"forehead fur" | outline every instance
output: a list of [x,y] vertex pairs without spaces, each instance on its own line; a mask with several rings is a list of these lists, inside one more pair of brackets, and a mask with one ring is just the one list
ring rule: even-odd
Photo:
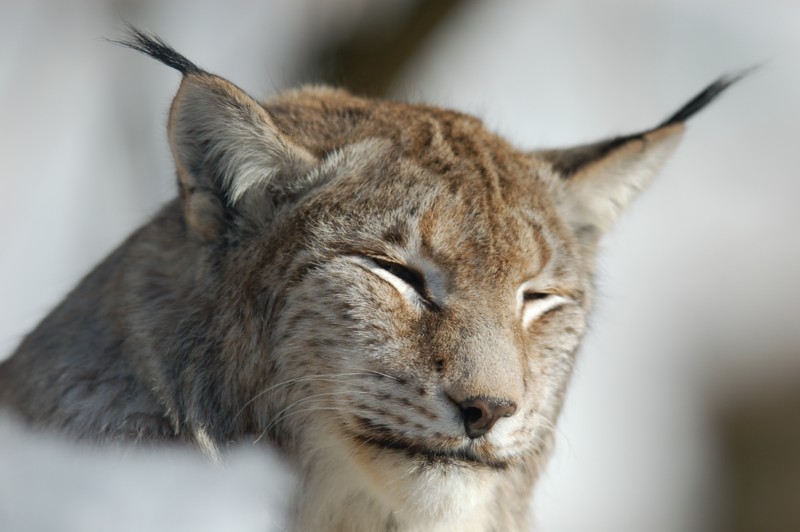
[[320,158],[334,151],[362,141],[377,138],[389,141],[394,155],[411,161],[434,174],[451,188],[452,192],[475,198],[492,195],[512,205],[523,196],[529,196],[535,180],[530,157],[514,149],[500,137],[486,130],[477,118],[453,111],[430,106],[355,97],[345,91],[319,87],[308,87],[285,93],[263,104],[283,133]]
[[[341,248],[364,254],[381,253],[414,264],[424,257],[453,275],[453,282],[476,287],[488,283],[495,287],[507,281],[515,285],[539,273],[546,263],[568,259],[571,237],[557,215],[551,181],[532,160],[489,131],[474,117],[429,106],[357,98],[343,91],[324,88],[305,88],[284,94],[264,104],[280,131],[330,166],[330,172],[336,175],[335,186],[328,187],[295,214],[304,221],[314,220],[312,229],[328,249],[341,239]],[[403,256],[398,250],[410,251],[418,255]],[[558,260],[553,261],[555,249],[560,249]]]

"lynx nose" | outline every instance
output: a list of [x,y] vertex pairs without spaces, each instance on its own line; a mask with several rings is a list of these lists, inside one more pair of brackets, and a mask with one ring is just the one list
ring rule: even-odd
[[499,418],[512,416],[517,410],[516,404],[512,401],[482,397],[474,397],[457,403],[461,410],[462,415],[466,432],[469,438],[474,439],[483,435],[491,429]]

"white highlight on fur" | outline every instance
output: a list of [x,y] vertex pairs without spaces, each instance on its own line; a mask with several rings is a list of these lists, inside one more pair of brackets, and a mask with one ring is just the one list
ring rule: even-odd
[[364,257],[352,257],[352,260],[361,267],[385,281],[391,285],[411,304],[420,311],[424,309],[423,300],[414,288],[404,281],[382,268],[372,260]]
[[674,125],[648,133],[643,140],[634,140],[625,145],[612,154],[589,166],[568,180],[567,186],[570,191],[569,202],[572,208],[569,216],[577,226],[593,226],[599,229],[599,234],[606,233],[625,208],[652,179],[678,145],[682,137],[683,125]]
[[[550,293],[538,287],[534,281],[529,281],[520,286],[517,292],[517,304],[523,325],[526,329],[537,319],[546,313],[558,307],[572,302],[572,299],[559,295]],[[526,293],[548,294],[544,297],[526,301],[525,296]]]
[[220,464],[222,461],[219,449],[203,427],[197,426],[193,433],[194,439],[202,453],[210,459],[215,464]]
[[199,164],[220,175],[231,203],[235,203],[249,190],[255,187],[280,186],[285,184],[280,182],[282,176],[290,176],[295,179],[305,174],[315,163],[313,156],[281,135],[264,109],[254,100],[233,85],[219,78],[210,81],[204,77],[189,76],[185,79],[176,98],[170,121],[170,138],[176,160],[184,170],[190,171]]

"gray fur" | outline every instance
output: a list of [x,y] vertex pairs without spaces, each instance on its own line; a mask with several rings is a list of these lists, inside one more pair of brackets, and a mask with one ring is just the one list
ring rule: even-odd
[[[659,168],[680,137],[684,125],[673,122],[585,161],[570,176],[559,173],[558,152],[519,152],[469,116],[432,107],[362,99],[330,88],[300,88],[260,105],[228,81],[188,67],[170,113],[169,132],[181,193],[89,274],[0,367],[0,402],[31,423],[90,442],[192,443],[214,460],[232,441],[272,442],[297,472],[301,485],[291,518],[297,530],[526,530],[529,495],[550,451],[554,427],[591,307],[593,263],[596,241]],[[515,407],[481,437],[466,437],[461,405],[477,398]],[[137,49],[164,51],[163,41],[144,46],[140,34]],[[410,269],[418,287],[403,281]]]

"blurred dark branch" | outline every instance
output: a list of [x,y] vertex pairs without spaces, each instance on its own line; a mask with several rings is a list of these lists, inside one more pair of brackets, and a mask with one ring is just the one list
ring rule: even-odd
[[[404,16],[397,20],[377,20],[373,17],[365,17],[353,26],[353,30],[322,50],[309,61],[309,76],[312,80],[345,87],[357,94],[372,96],[384,96],[410,59],[414,57],[427,39],[460,5],[465,4],[467,0],[417,0],[410,3]],[[393,12],[387,12],[387,16],[391,16]]]

